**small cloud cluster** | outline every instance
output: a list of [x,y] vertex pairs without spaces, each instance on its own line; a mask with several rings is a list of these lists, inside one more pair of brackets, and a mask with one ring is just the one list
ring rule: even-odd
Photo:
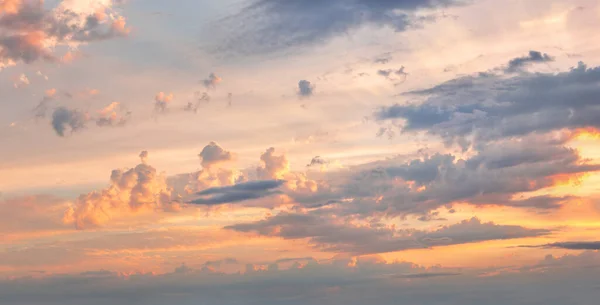
[[[100,127],[115,127],[125,125],[129,120],[131,116],[131,112],[127,111],[117,102],[113,102],[97,112],[99,113],[94,116],[76,109],[72,109],[62,106],[55,109],[52,115],[51,125],[59,137],[65,137],[68,130],[72,133],[79,131],[85,128],[88,122],[93,121]],[[45,98],[40,105],[39,104],[35,111],[42,115],[45,111],[46,104],[48,100]]]
[[157,93],[154,99],[155,101],[154,111],[158,113],[164,113],[168,110],[168,106],[172,101],[174,97],[173,93],[167,94],[165,93],[161,91],[161,92]]
[[122,105],[118,102],[113,102],[107,106],[99,111],[98,110],[99,115],[95,122],[99,126],[122,126],[126,124],[130,118],[131,112],[124,110]]
[[208,89],[215,89],[218,84],[222,81],[222,78],[221,78],[214,73],[210,73],[207,79],[202,80],[202,84]]
[[23,73],[16,78],[14,83],[13,85],[16,89],[28,86],[30,83],[30,81],[28,77]]
[[5,0],[0,8],[0,67],[13,65],[19,62],[30,63],[40,60],[53,62],[60,60],[54,53],[54,49],[59,46],[66,46],[70,48],[75,48],[79,45],[94,41],[104,40],[127,35],[129,31],[125,24],[125,19],[112,9],[112,0],[105,1],[93,0],[86,7],[70,1],[60,1],[53,9],[47,9],[42,1]]

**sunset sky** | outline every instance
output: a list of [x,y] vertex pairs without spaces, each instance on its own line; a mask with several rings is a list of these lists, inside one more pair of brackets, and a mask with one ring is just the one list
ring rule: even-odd
[[333,305],[431,304],[436,305],[515,304],[594,305],[600,295],[600,30],[600,1],[591,0],[0,0],[0,305],[194,304]]

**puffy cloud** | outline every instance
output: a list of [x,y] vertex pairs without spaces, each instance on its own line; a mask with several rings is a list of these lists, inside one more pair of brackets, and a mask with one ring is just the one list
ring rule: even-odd
[[281,192],[276,190],[278,188],[286,182],[282,180],[262,180],[260,181],[255,181],[245,182],[229,186],[210,188],[197,193],[197,198],[190,201],[189,203],[204,205],[216,205],[228,203],[233,203],[262,198],[277,194],[281,194]]
[[14,83],[14,87],[17,88],[19,88],[27,86],[30,84],[30,80],[29,79],[26,75],[22,73],[22,74],[17,77]]
[[406,77],[409,74],[405,72],[405,67],[403,66],[397,70],[392,69],[380,70],[377,71],[377,74],[384,77],[388,78],[391,76],[389,75],[394,75]]
[[275,148],[272,147],[268,149],[261,155],[260,159],[262,162],[262,166],[257,168],[257,172],[259,179],[284,179],[284,177],[289,171],[289,163],[285,155],[281,155],[279,156],[275,155]]
[[526,66],[530,64],[537,63],[545,63],[554,61],[553,57],[545,53],[540,52],[531,50],[527,56],[518,57],[510,60],[506,68],[505,67],[505,72],[510,73],[516,72],[520,70]]
[[105,189],[81,195],[70,209],[64,214],[64,222],[74,224],[77,229],[100,226],[123,215],[129,215],[135,212],[144,210],[155,211],[167,211],[178,209],[178,205],[172,201],[174,195],[171,188],[166,184],[166,178],[153,167],[146,163],[148,155],[141,152],[142,163],[131,169],[116,169],[111,172],[110,185]]
[[600,67],[588,68],[584,63],[580,63],[568,72],[524,74],[508,77],[486,73],[458,78],[425,90],[413,91],[408,94],[426,98],[421,104],[398,104],[383,108],[375,114],[376,119],[382,121],[393,119],[400,119],[404,121],[402,128],[404,132],[421,131],[442,137],[448,144],[455,143],[467,148],[471,143],[483,143],[510,137],[521,137],[532,134],[542,134],[563,129],[600,128],[600,109],[596,103],[600,90]]
[[[66,131],[76,132],[86,128],[87,122],[94,121],[98,127],[107,127],[122,126],[126,124],[130,118],[131,112],[127,111],[117,102],[113,102],[102,109],[98,111],[98,116],[93,116],[76,109],[71,109],[64,107],[59,107],[54,110],[52,117],[52,125],[57,134],[63,138],[65,135]],[[43,117],[47,108],[47,103],[52,99],[47,95],[36,108],[36,116]]]
[[211,142],[203,148],[199,155],[200,159],[201,159],[201,163],[204,168],[209,168],[215,165],[226,162],[232,161],[234,157],[232,153],[225,150],[215,142]]
[[266,236],[281,237],[285,239],[307,239],[314,247],[325,251],[358,254],[364,254],[381,253],[424,248],[471,243],[492,240],[512,239],[548,235],[552,231],[543,229],[531,229],[518,226],[499,225],[492,222],[484,223],[475,218],[452,225],[443,227],[434,231],[404,230],[399,230],[392,226],[385,226],[379,223],[353,224],[349,219],[331,216],[319,215],[315,213],[299,214],[282,213],[257,222],[233,225],[225,228],[241,232],[252,232]]
[[98,111],[99,115],[96,119],[96,124],[99,126],[121,126],[127,123],[131,116],[131,112],[124,110],[123,106],[118,102],[113,102],[104,108]]
[[298,84],[298,95],[301,97],[309,97],[313,95],[314,93],[314,85],[310,82],[306,80],[300,80]]
[[159,92],[155,97],[155,112],[158,112],[163,113],[167,111],[169,105],[173,99],[173,97],[174,97],[172,93],[168,94],[167,94],[163,92]]
[[[284,1],[274,0],[255,0],[238,14],[230,16],[224,20],[226,28],[236,29],[218,48],[219,52],[230,51],[254,54],[258,53],[278,51],[290,48],[321,43],[339,35],[345,34],[364,25],[386,26],[398,31],[404,31],[417,24],[421,23],[424,18],[416,16],[414,12],[421,9],[429,9],[459,4],[464,1],[454,0],[350,0],[315,1],[293,0]],[[222,21],[219,25],[224,26]]]
[[0,36],[0,64],[5,65],[22,61],[26,63],[30,63],[38,60],[53,61],[57,60],[53,50],[58,46],[67,46],[74,49],[77,45],[93,41],[103,40],[128,34],[129,30],[125,25],[125,19],[112,9],[112,1],[99,0],[91,1],[84,5],[76,2],[67,0],[61,1],[54,7],[50,9],[46,8],[43,1],[11,1],[3,1],[0,19],[0,28],[2,32]]
[[89,119],[89,115],[78,110],[73,109],[69,109],[65,107],[59,107],[53,112],[51,124],[58,136],[64,137],[67,130],[74,132],[78,131],[84,128],[86,124]]
[[212,89],[216,88],[216,84],[217,85],[223,80],[214,73],[210,73],[207,79],[202,80],[203,85],[208,89]]

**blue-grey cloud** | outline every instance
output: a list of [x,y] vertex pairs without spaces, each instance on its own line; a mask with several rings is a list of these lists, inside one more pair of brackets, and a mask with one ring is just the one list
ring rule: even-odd
[[521,74],[508,78],[487,73],[458,78],[427,89],[405,93],[410,95],[424,98],[424,102],[417,104],[397,104],[383,108],[375,113],[375,118],[380,121],[399,119],[404,121],[402,132],[423,131],[430,134],[440,136],[449,144],[456,143],[466,148],[471,144],[486,143],[493,140],[511,137],[522,137],[533,133],[541,134],[566,128],[572,129],[581,128],[600,128],[600,107],[596,99],[600,94],[600,67],[590,68],[580,62],[577,66],[568,71],[556,74],[550,73]]
[[397,31],[404,31],[421,22],[423,17],[418,17],[413,14],[416,10],[437,8],[461,4],[467,2],[462,0],[255,0],[238,14],[231,16],[224,21],[227,27],[236,30],[223,45],[221,49],[250,53],[272,52],[295,47],[320,43],[365,25],[385,26],[390,27]]
[[306,80],[300,80],[298,84],[298,95],[301,97],[309,97],[313,95],[314,91],[314,85],[310,82]]
[[75,132],[84,128],[85,128],[88,119],[85,113],[83,113],[77,110],[69,109],[65,107],[59,107],[53,112],[51,124],[58,136],[64,137],[67,130],[70,130],[71,132]]
[[249,200],[262,198],[277,194],[281,194],[281,191],[275,190],[286,182],[283,180],[261,180],[236,184],[231,186],[217,187],[207,189],[196,194],[200,198],[193,199],[188,203],[203,205],[215,205],[240,202]]
[[527,56],[518,57],[510,60],[506,68],[505,67],[505,72],[510,73],[516,72],[520,70],[526,66],[533,63],[545,63],[554,61],[553,57],[545,53],[540,53],[542,52],[531,50]]
[[334,218],[316,213],[301,214],[282,213],[257,222],[232,225],[225,228],[241,232],[251,232],[265,236],[278,237],[286,239],[307,239],[317,249],[333,252],[356,254],[366,254],[381,253],[415,249],[471,243],[492,240],[498,240],[542,236],[550,234],[552,230],[540,229],[531,229],[519,226],[501,225],[491,223],[483,223],[479,219],[474,218],[430,232],[415,230],[399,230],[381,225],[373,222],[368,226],[355,226],[342,221],[338,217]]

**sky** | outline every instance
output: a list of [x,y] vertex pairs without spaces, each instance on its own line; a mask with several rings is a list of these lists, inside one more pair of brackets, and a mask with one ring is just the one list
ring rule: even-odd
[[430,304],[434,305],[509,304],[590,305],[600,296],[600,144],[600,2],[585,0],[0,0],[0,303],[8,305],[184,304],[316,304]]

